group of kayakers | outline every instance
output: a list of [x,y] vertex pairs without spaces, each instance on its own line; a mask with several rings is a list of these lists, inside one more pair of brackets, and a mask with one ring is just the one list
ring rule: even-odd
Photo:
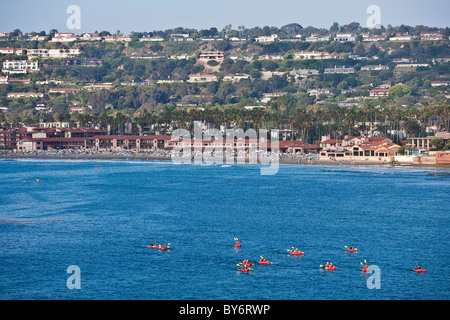
[[[41,180],[37,179],[35,179],[38,184],[39,182],[40,184]],[[23,183],[29,183],[29,181],[28,180],[24,180]]]
[[152,242],[151,245],[147,246],[147,248],[157,248],[161,250],[159,251],[167,251],[169,248],[170,243],[161,245],[158,245],[154,242]]
[[[241,263],[237,264],[242,268],[238,271],[247,272],[254,269],[248,268],[255,263],[250,262],[246,259]],[[304,256],[304,252],[295,247],[291,247],[291,249],[287,249],[290,255]],[[321,270],[328,270],[333,271],[338,268],[330,262],[326,262],[326,265],[320,265]],[[261,254],[259,264],[274,264],[271,262],[266,259]],[[364,263],[360,262],[362,266],[363,264],[362,272],[369,272],[369,268],[366,261],[364,259]],[[412,270],[418,273],[424,273],[426,269],[422,269],[418,263],[417,267]],[[345,246],[348,252],[354,252],[354,253],[358,252],[358,249],[352,246],[348,246],[350,247]],[[240,248],[242,246],[238,239],[234,238],[236,242],[235,245],[236,248]]]

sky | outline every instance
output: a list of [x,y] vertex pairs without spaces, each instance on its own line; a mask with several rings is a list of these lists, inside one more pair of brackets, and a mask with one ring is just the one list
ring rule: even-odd
[[[298,23],[304,27],[310,26],[328,28],[335,22],[343,25],[353,22],[358,22],[365,27],[371,14],[366,12],[369,5],[377,5],[380,9],[381,25],[398,26],[402,24],[411,26],[422,25],[433,27],[449,27],[450,0],[444,0],[287,0],[180,0],[130,0],[124,1],[108,0],[2,0],[0,14],[0,32],[9,32],[18,28],[24,33],[29,32],[56,29],[60,32],[72,32],[76,34],[106,30],[114,33],[118,30],[127,35],[132,31],[141,32],[170,29],[180,27],[203,29],[215,27],[219,30],[230,23],[235,30],[240,25],[248,28],[270,26],[280,27],[290,23]],[[79,28],[71,29],[67,22],[72,12],[67,13],[67,9],[71,4],[80,7]]]

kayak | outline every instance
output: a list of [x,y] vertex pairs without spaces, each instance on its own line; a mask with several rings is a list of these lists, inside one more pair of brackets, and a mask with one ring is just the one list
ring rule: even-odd
[[329,270],[332,271],[336,270],[336,267],[334,266],[330,267],[325,267],[325,270]]
[[266,264],[267,265],[272,264],[272,262],[266,261],[260,261],[257,263],[262,264]]
[[415,272],[420,273],[425,273],[425,269],[414,269]]
[[355,249],[347,249],[347,251],[352,252],[357,252],[357,251],[356,247]]
[[368,272],[369,270],[367,266],[364,266],[362,270],[364,272]]
[[239,271],[244,272],[246,273],[250,271],[250,269],[246,268],[248,269],[239,269]]
[[160,248],[160,246],[147,246],[147,248]]
[[294,251],[289,253],[292,255],[302,255],[305,253],[300,251],[294,252]]
[[242,246],[241,245],[240,243],[236,243],[235,246],[236,247],[238,248]]

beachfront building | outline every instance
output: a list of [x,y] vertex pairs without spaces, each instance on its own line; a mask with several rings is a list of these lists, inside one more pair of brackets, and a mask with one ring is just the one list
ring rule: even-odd
[[[48,150],[50,145],[55,144],[60,141],[60,146],[69,143],[75,143],[75,141],[71,141],[72,138],[80,138],[84,139],[98,135],[102,135],[106,134],[106,130],[91,128],[81,128],[43,127],[22,127],[20,128],[11,128],[4,130],[0,130],[0,149],[35,150]],[[70,139],[68,140],[60,140],[62,139]],[[46,139],[53,139],[51,140],[44,140]]]
[[316,144],[309,144],[304,142],[300,140],[287,140],[283,141],[279,141],[279,151],[282,153],[289,153],[294,154],[298,153],[305,154],[319,154],[319,153],[322,148],[320,145]]
[[80,128],[76,129],[65,129],[43,128],[40,130],[35,128],[32,134],[21,135],[19,139],[15,139],[16,143],[15,149],[18,151],[48,151],[68,149],[74,149],[98,151],[145,150],[170,149],[169,143],[171,136],[152,135],[146,136],[110,135],[106,135],[106,130]]
[[442,139],[444,144],[444,145],[450,142],[450,133],[448,132],[436,132],[435,136],[419,137],[409,138],[407,139],[407,143],[414,149],[419,151],[419,153],[425,153],[429,151],[432,145],[430,140],[437,139]]
[[343,160],[350,161],[354,160],[359,161],[380,161],[389,162],[394,161],[394,158],[400,146],[400,145],[393,143],[391,139],[386,137],[371,137],[360,136],[356,137],[347,137],[343,139],[328,139],[324,137],[319,145],[323,148],[320,152],[320,158],[324,159]]

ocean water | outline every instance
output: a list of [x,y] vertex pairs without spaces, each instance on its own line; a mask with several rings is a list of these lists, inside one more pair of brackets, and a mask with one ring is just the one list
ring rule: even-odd
[[[0,299],[202,299],[288,300],[317,299],[450,299],[449,221],[450,179],[445,176],[428,176],[434,169],[333,166],[281,165],[277,175],[261,177],[258,165],[177,165],[166,162],[39,160],[0,160]],[[258,261],[261,254],[273,265],[254,265],[249,273],[239,272],[237,264],[243,260]],[[377,280],[380,288],[369,288],[373,275],[361,272],[361,263],[378,266]],[[67,267],[78,266],[80,289],[68,289],[67,280],[75,274],[67,273]],[[147,248],[153,241],[159,244],[170,243],[169,251]],[[329,261],[339,268],[335,271],[324,271],[319,267]],[[286,251],[293,247],[305,252],[304,257],[292,256]],[[427,272],[419,275],[412,271],[418,262]],[[358,253],[347,252],[345,246],[358,247]],[[238,237],[243,247],[234,248],[234,237]]]

